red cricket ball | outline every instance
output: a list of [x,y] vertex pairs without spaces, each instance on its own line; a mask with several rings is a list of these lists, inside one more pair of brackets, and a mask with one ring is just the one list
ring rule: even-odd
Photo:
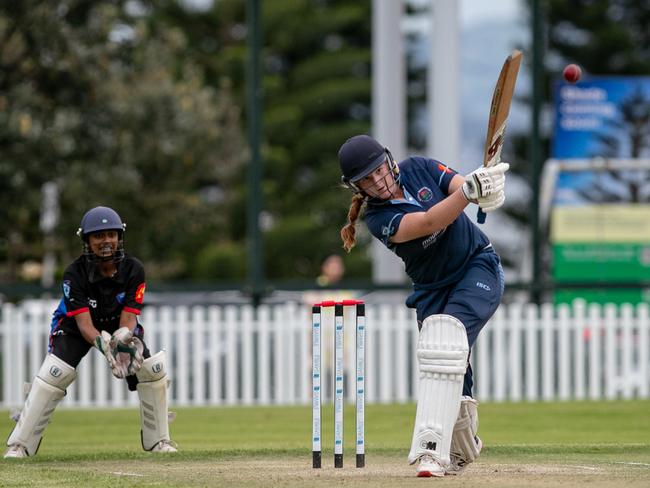
[[570,83],[575,83],[580,79],[582,72],[580,67],[576,64],[569,64],[564,68],[563,72],[563,76],[566,81]]

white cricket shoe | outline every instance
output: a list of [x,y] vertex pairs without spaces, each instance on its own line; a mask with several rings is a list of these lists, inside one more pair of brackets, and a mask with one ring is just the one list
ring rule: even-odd
[[4,455],[4,458],[22,458],[29,457],[25,447],[21,445],[17,444],[11,444],[8,448]]
[[[458,454],[454,453],[450,453],[450,458],[451,462],[449,466],[446,471],[446,474],[451,475],[460,475],[470,463],[462,456]],[[477,436],[475,436],[475,441],[477,445],[479,453],[482,449],[483,445],[481,439]]]
[[150,452],[167,453],[178,452],[177,448],[172,444],[172,441],[168,440],[161,440],[152,448]]
[[443,477],[445,474],[445,468],[435,459],[431,455],[425,454],[419,458],[418,463],[416,470],[417,477]]

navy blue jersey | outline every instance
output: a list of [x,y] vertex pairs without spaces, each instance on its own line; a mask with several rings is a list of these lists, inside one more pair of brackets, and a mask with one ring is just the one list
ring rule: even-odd
[[371,233],[404,261],[406,272],[414,283],[432,289],[446,286],[459,280],[470,258],[489,244],[487,236],[463,213],[449,226],[428,236],[401,243],[391,243],[390,239],[397,231],[404,214],[425,211],[447,197],[449,185],[456,172],[439,162],[428,158],[413,156],[399,163],[400,175],[400,182],[405,194],[405,199],[383,201],[376,199],[369,199],[364,219]]
[[119,327],[120,316],[123,310],[139,315],[143,307],[145,288],[145,273],[142,263],[134,257],[127,256],[118,263],[117,272],[113,278],[102,277],[93,272],[95,265],[87,263],[84,257],[80,256],[66,268],[63,278],[63,297],[53,315],[51,330],[52,336],[58,331],[75,334],[81,334],[73,316],[85,312],[90,313],[94,327],[99,331],[104,330],[110,333],[115,332]]

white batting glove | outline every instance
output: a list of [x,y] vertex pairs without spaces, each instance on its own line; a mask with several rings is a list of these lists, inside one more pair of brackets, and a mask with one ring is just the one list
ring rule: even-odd
[[474,202],[503,190],[505,186],[505,174],[509,168],[509,164],[503,162],[491,167],[481,167],[466,176],[462,188],[463,194],[468,201]]
[[480,208],[486,213],[491,212],[499,208],[504,204],[505,200],[505,193],[503,189],[484,198],[479,198],[477,202]]

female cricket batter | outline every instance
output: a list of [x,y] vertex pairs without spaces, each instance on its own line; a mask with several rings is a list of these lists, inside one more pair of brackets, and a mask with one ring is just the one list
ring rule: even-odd
[[22,458],[35,455],[38,450],[44,430],[55,408],[66,393],[66,388],[76,379],[76,367],[93,345],[105,355],[114,376],[126,379],[130,391],[138,391],[141,408],[141,439],[144,450],[155,452],[176,452],[169,438],[167,410],[167,380],[164,351],[151,356],[143,340],[144,331],[137,318],[142,309],[145,289],[145,274],[141,262],[125,254],[123,244],[125,225],[113,209],[106,207],[94,207],[83,216],[78,233],[82,240],[84,253],[65,269],[62,287],[63,297],[53,315],[47,355],[32,384],[27,400],[16,425],[8,439],[5,458]]
[[510,165],[501,163],[489,168],[481,167],[464,178],[439,161],[414,156],[396,164],[389,150],[368,135],[358,135],[347,140],[341,147],[338,154],[344,184],[354,192],[348,216],[349,221],[340,232],[347,252],[355,245],[355,224],[364,205],[366,224],[371,233],[404,261],[407,273],[413,282],[414,291],[407,299],[406,306],[416,309],[419,329],[417,351],[420,373],[417,410],[409,463],[417,464],[416,475],[425,477],[458,474],[481,453],[482,444],[477,435],[478,422],[477,403],[472,397],[472,371],[468,361],[469,351],[482,328],[498,307],[503,293],[504,281],[500,260],[486,236],[462,211],[470,202],[477,203],[486,213],[499,208],[504,202],[505,173]]

